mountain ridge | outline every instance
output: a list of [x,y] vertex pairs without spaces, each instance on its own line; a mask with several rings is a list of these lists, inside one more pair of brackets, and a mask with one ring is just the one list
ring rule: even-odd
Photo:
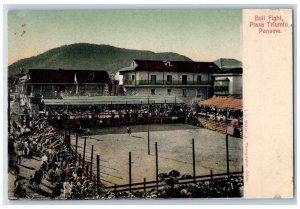
[[8,66],[9,75],[17,75],[26,73],[28,69],[32,68],[55,69],[61,68],[62,69],[71,69],[94,70],[106,70],[110,74],[114,74],[121,68],[129,66],[131,61],[135,59],[161,60],[180,61],[194,61],[187,57],[173,52],[160,52],[156,53],[148,50],[141,50],[121,48],[109,45],[103,44],[77,43],[76,44],[64,45],[49,50],[38,55],[22,59]]

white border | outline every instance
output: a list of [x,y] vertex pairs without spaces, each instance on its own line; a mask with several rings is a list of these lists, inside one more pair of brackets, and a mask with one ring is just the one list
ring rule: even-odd
[[[82,208],[82,206],[87,204],[93,207],[97,206],[93,204],[101,204],[100,208],[104,206],[110,208],[114,205],[133,208],[141,204],[152,204],[149,206],[144,206],[145,208],[152,207],[153,204],[157,205],[158,204],[164,208],[171,205],[172,208],[179,208],[178,204],[186,204],[192,208],[200,206],[191,206],[195,204],[203,204],[211,206],[212,205],[223,205],[222,208],[232,208],[239,207],[238,204],[248,204],[247,207],[255,205],[260,204],[264,205],[269,204],[276,204],[275,208],[282,208],[282,204],[289,204],[291,208],[295,207],[296,201],[294,200],[213,200],[182,200],[142,201],[104,201],[100,202],[96,201],[54,201],[27,201],[21,202],[5,201],[5,193],[8,193],[0,189],[0,199],[2,203],[9,204],[15,208],[31,208],[41,204],[45,207],[53,208],[44,204],[59,205],[66,205],[74,204],[73,208]],[[141,8],[146,6],[148,8],[188,8],[192,7],[207,8],[227,8],[244,8],[255,8],[262,7],[267,8],[276,6],[276,4],[297,4],[296,0],[287,0],[280,3],[269,1],[256,0],[245,2],[241,6],[241,1],[230,1],[229,4],[240,4],[238,5],[225,5],[223,1],[210,0],[208,5],[203,4],[197,5],[199,1],[193,0],[187,0],[183,2],[178,0],[168,1],[164,0],[144,1],[142,2],[138,0],[127,0],[125,5],[112,5],[115,4],[123,4],[123,1],[111,0],[105,0],[100,3],[109,5],[96,5],[102,8]],[[86,5],[89,4],[96,4],[100,2],[95,0],[76,1],[72,1],[73,5],[66,5],[71,1],[63,0],[42,1],[34,0],[3,0],[2,7],[5,4],[16,4],[14,5],[6,5],[5,8],[1,7],[1,13],[6,12],[7,9],[16,8],[52,9],[73,9],[77,8],[84,9],[95,9],[95,5]],[[7,129],[7,124],[3,122],[8,120],[6,116],[7,113],[6,108],[7,108],[5,91],[6,91],[6,79],[7,74],[2,69],[0,78],[3,82],[0,92],[3,93],[0,103],[3,108],[3,117],[1,117],[1,131],[4,135]],[[1,23],[3,24],[1,36],[1,45],[5,47],[1,54],[1,66],[6,70],[7,62],[6,43],[7,43],[5,35],[6,27],[3,17],[1,14]],[[3,135],[0,145],[1,149],[4,150],[3,143],[6,139]],[[3,163],[0,163],[1,174],[7,173],[3,169]],[[4,189],[7,189],[7,183],[3,182],[5,176],[1,178],[1,183],[4,183]],[[298,81],[299,75],[295,70],[295,81]],[[297,51],[297,41],[295,39],[295,54]],[[295,89],[296,99],[298,99],[298,89]],[[296,62],[299,57],[295,57],[295,68],[297,67]],[[295,143],[295,149],[298,150],[298,143]],[[296,117],[298,118],[298,111],[295,110]],[[299,16],[297,16],[297,20],[293,20],[297,24]],[[277,5],[278,7],[283,7],[286,5]],[[157,5],[148,5],[151,3],[155,3]],[[297,141],[297,133],[295,136],[295,141]],[[43,5],[31,5],[33,4],[45,4]],[[293,8],[297,10],[297,5]],[[7,156],[3,153],[2,157]],[[170,3],[174,5],[165,5]],[[298,86],[296,82],[294,87]],[[56,5],[48,5],[50,4],[58,4]],[[298,34],[298,26],[297,30],[296,34]],[[300,197],[298,193],[296,197]],[[140,4],[138,5],[131,5],[133,4]],[[195,4],[193,5],[186,5],[188,4]],[[298,104],[297,100],[294,101]],[[298,130],[298,124],[296,124]]]

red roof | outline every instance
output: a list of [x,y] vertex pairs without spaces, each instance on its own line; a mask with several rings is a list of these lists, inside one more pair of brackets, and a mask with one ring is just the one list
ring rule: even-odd
[[155,60],[134,60],[137,65],[139,65],[133,70],[136,71],[149,71],[147,70],[156,71],[165,71],[186,72],[194,72],[211,73],[215,73],[220,71],[220,69],[212,62],[203,62],[183,61],[166,61],[166,62]]
[[241,99],[226,98],[220,97],[215,97],[213,98],[199,102],[199,105],[210,106],[216,106],[218,108],[238,109],[241,110],[243,109],[243,100]]
[[31,83],[80,83],[84,84],[87,83],[106,83],[110,84],[111,82],[108,74],[106,71],[76,70],[54,69],[29,69],[29,77],[30,79],[26,82]]

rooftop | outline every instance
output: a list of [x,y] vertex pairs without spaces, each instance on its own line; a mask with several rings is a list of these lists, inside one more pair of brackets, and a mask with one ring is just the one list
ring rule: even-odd
[[241,99],[226,98],[222,97],[216,97],[206,100],[204,100],[199,102],[199,105],[210,106],[216,106],[218,108],[238,109],[241,110],[243,109],[243,100]]
[[213,62],[221,69],[227,69],[238,68],[242,68],[242,62],[239,61],[239,60],[227,58],[221,58]]
[[[43,100],[45,105],[51,106],[68,105],[96,105],[117,104],[148,104],[148,97],[146,96],[97,96],[91,97],[85,96],[81,96],[77,97],[76,96],[72,97],[63,97],[63,99],[45,99]],[[181,103],[185,103],[181,100],[173,96],[166,96],[162,97],[154,96],[149,96],[149,103],[152,104],[173,104],[176,102],[177,104]]]
[[135,65],[130,66],[132,67],[123,68],[119,71],[122,73],[122,72],[135,71],[166,71],[173,72],[194,72],[211,73],[215,73],[219,71],[221,71],[220,70],[217,65],[212,62],[204,62],[182,61],[171,61],[151,60],[134,60]]
[[29,78],[28,83],[77,83],[81,84],[90,83],[111,83],[111,81],[107,72],[106,71],[96,70],[86,70],[66,69],[29,69]]

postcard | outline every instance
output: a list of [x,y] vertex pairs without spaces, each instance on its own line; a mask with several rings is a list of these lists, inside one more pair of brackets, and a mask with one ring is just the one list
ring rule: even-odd
[[7,114],[7,159],[5,159],[7,171],[7,196],[9,200],[90,200],[149,199],[160,200],[164,199],[239,198],[294,198],[293,97],[293,9],[182,8],[172,9],[98,9],[91,10],[9,10],[7,14]]

